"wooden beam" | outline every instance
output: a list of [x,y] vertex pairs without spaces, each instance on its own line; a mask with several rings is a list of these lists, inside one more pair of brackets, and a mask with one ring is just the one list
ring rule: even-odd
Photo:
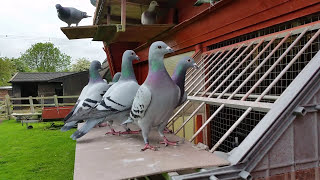
[[244,101],[234,100],[222,99],[210,98],[206,97],[202,97],[188,96],[188,100],[194,101],[197,102],[203,102],[207,104],[216,105],[220,105],[224,104],[227,107],[243,109],[247,109],[250,107],[254,108],[252,109],[254,110],[262,112],[268,112],[271,108],[273,104],[271,103],[258,102]]

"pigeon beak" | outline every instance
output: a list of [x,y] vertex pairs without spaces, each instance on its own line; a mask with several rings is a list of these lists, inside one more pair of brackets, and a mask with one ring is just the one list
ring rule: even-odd
[[168,53],[171,53],[175,51],[171,48],[172,47],[167,46],[166,51],[167,49]]
[[139,61],[140,61],[140,59],[136,54],[136,60]]
[[193,66],[195,69],[199,69],[199,66],[195,63],[194,62]]

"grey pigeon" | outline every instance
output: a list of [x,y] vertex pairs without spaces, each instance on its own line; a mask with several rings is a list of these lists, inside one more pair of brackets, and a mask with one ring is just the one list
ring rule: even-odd
[[63,7],[59,4],[56,4],[56,7],[59,19],[67,23],[69,28],[71,25],[72,24],[76,24],[77,27],[78,25],[78,24],[83,18],[87,18],[92,16],[88,16],[86,12],[83,12],[75,8],[71,7]]
[[141,18],[141,24],[147,25],[145,24],[155,24],[156,22],[157,16],[156,11],[156,7],[159,6],[157,2],[155,1],[151,1],[151,2],[148,9],[142,13]]
[[96,125],[101,122],[114,120],[123,121],[128,118],[134,97],[139,87],[133,69],[132,61],[136,59],[139,60],[139,58],[134,51],[130,50],[126,50],[123,55],[122,60],[122,65],[121,76],[118,82],[111,86],[107,92],[104,95],[101,101],[93,108],[86,111],[82,111],[78,116],[73,118],[75,120],[87,120],[85,124],[70,137],[75,140],[79,138],[86,134],[91,129]]
[[90,0],[91,4],[95,7],[96,7],[96,4],[97,0]]
[[219,2],[221,0],[197,0],[194,5],[195,6],[200,6],[205,3],[210,3],[211,6],[213,6],[215,2]]
[[73,115],[77,115],[78,111],[80,111],[88,109],[93,107],[100,101],[101,101],[102,97],[107,90],[108,90],[110,86],[102,79],[98,71],[101,67],[101,63],[98,61],[92,61],[90,65],[89,72],[89,83],[83,88],[79,97],[76,103],[76,104],[69,114],[64,118],[65,124],[61,129],[61,131],[66,131],[71,129],[78,121],[70,121],[70,119]]
[[[198,67],[193,58],[187,56],[180,59],[176,66],[173,74],[171,77],[171,78],[176,84],[179,87],[180,91],[180,96],[178,106],[182,105],[187,99],[187,94],[184,89],[185,83],[185,78],[186,72],[190,67],[198,68]],[[172,133],[172,131],[167,128],[165,128],[164,132],[167,133]],[[123,123],[132,123],[132,119],[128,119],[128,120]]]
[[180,60],[179,60],[178,64],[177,64],[173,74],[171,77],[172,79],[180,89],[180,96],[178,106],[179,106],[185,102],[187,98],[187,94],[184,89],[185,83],[185,78],[186,72],[190,67],[198,68],[198,67],[193,58],[189,57],[184,57]]
[[113,77],[112,82],[116,82],[120,79],[121,73],[122,72],[117,72]]
[[148,135],[152,127],[157,127],[160,135],[164,141],[160,142],[166,145],[170,144],[175,146],[176,142],[171,142],[164,136],[163,132],[166,126],[168,119],[172,115],[173,111],[177,106],[179,102],[180,96],[180,89],[171,78],[168,73],[164,65],[163,59],[165,54],[173,52],[173,49],[160,40],[151,44],[149,51],[149,70],[148,75],[144,83],[140,86],[134,99],[130,113],[130,118],[141,128],[143,139],[144,137],[145,146],[142,150],[150,149],[155,150],[157,149],[149,144]]

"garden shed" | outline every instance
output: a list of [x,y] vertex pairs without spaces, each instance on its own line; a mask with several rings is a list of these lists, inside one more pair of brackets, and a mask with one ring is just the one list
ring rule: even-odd
[[[135,7],[146,8],[150,1],[144,0],[124,0],[120,1],[98,0],[93,26],[61,28],[69,39],[90,38],[103,42],[112,74],[121,70],[121,56],[125,49],[133,49],[142,60],[133,64],[139,84],[143,82],[148,72],[148,46],[156,40],[162,40],[175,50],[175,54],[166,57],[165,62],[169,70],[183,54],[193,56],[200,67],[198,70],[190,70],[187,74],[185,87],[188,94],[188,101],[176,109],[175,113],[170,119],[167,127],[173,130],[174,134],[184,138],[194,144],[201,142],[209,147],[210,156],[219,156],[231,164],[221,167],[216,166],[203,168],[200,172],[183,172],[176,169],[172,179],[266,179],[270,178],[289,179],[319,179],[319,170],[320,152],[319,148],[320,122],[319,114],[320,40],[320,2],[316,0],[305,1],[301,0],[267,0],[263,1],[249,0],[221,0],[213,5],[207,4],[197,7],[193,6],[196,0],[181,0],[173,1],[159,0],[159,8],[160,24],[147,26],[138,24],[139,16],[132,12]],[[128,38],[131,34],[148,31],[144,37]]]
[[[60,96],[67,95],[79,95],[82,89],[88,82],[88,70],[83,72],[45,72],[41,73],[37,72],[38,73],[32,72],[18,72],[11,78],[9,82],[12,83],[12,92],[13,90],[12,96],[17,97],[27,97],[31,96],[35,97],[40,96],[51,96],[56,95]],[[45,100],[45,103],[52,103],[51,100]]]

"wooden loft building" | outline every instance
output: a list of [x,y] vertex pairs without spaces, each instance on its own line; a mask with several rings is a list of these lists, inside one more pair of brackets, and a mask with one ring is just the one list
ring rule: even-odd
[[148,73],[148,46],[156,40],[162,40],[176,51],[164,60],[169,73],[179,58],[183,55],[194,56],[201,69],[189,71],[186,78],[186,89],[188,93],[188,101],[177,109],[176,113],[170,118],[168,126],[177,135],[181,136],[194,143],[201,142],[209,146],[210,152],[223,157],[231,164],[227,166],[213,169],[207,168],[199,172],[182,174],[178,172],[172,179],[229,179],[274,178],[319,179],[319,171],[320,151],[318,146],[320,130],[319,100],[320,40],[320,2],[316,0],[267,0],[263,1],[249,0],[222,0],[211,6],[207,4],[197,7],[193,6],[196,0],[159,0],[159,24],[151,25],[140,25],[140,16],[150,2],[146,0],[98,0],[93,25],[80,27],[61,28],[69,39],[88,38],[103,42],[111,74],[121,71],[121,55],[127,49],[133,49],[142,60],[134,63],[135,72],[139,83],[143,83]]

